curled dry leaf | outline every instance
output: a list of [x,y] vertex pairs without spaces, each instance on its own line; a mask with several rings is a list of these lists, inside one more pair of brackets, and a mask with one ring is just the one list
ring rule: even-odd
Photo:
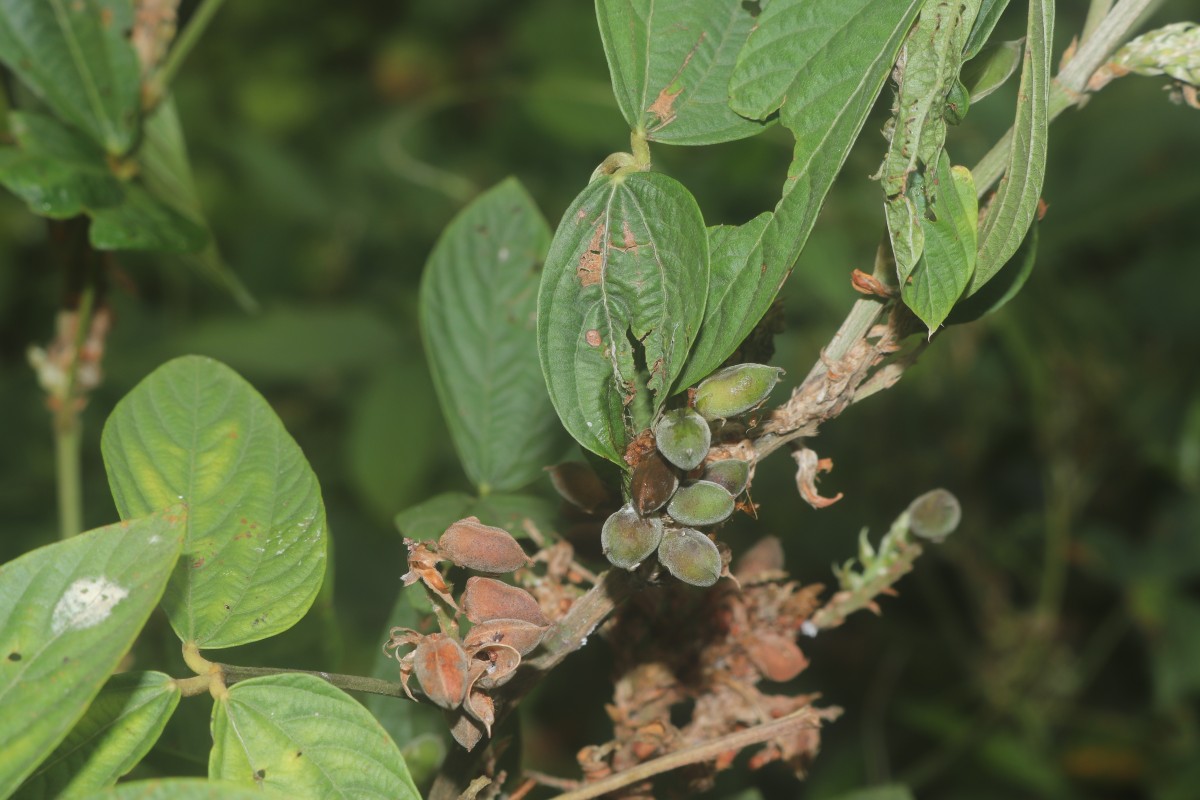
[[523,589],[492,578],[470,577],[466,583],[465,589],[460,598],[463,611],[471,622],[477,624],[499,619],[519,619],[541,627],[549,626],[549,621],[539,606],[537,601],[530,593]]
[[438,550],[441,555],[460,566],[480,572],[495,573],[511,572],[530,563],[530,559],[513,536],[503,529],[482,524],[478,518],[472,516],[454,523],[443,533],[438,542]]
[[791,638],[772,632],[760,632],[747,637],[743,644],[747,656],[764,677],[775,682],[786,682],[795,677],[808,666],[808,661],[800,649]]
[[796,479],[797,487],[805,501],[815,509],[825,508],[839,501],[844,496],[840,492],[832,497],[822,497],[816,487],[817,475],[822,472],[830,472],[833,467],[832,461],[828,459],[819,459],[815,451],[807,448],[801,448],[792,454],[797,463],[797,470]]
[[537,647],[548,628],[518,619],[499,619],[478,624],[471,628],[464,641],[467,651],[473,655],[486,647],[493,645],[508,645],[522,655],[526,655]]
[[462,646],[456,639],[441,633],[434,633],[423,637],[415,652],[415,672],[422,689],[432,702],[447,709],[456,707],[462,703],[467,691],[469,665],[467,656]]
[[420,581],[457,613],[458,608],[443,577],[436,566],[442,558],[429,547],[431,543],[418,542],[405,537],[404,543],[408,551],[409,570],[402,577],[403,586],[409,586]]
[[471,671],[471,687],[468,691],[472,691],[476,688],[485,690],[497,688],[508,682],[514,675],[521,662],[521,655],[515,648],[504,644],[494,644],[481,647],[474,655]]
[[564,499],[586,512],[591,513],[609,504],[615,504],[609,491],[592,468],[585,463],[572,461],[545,468],[555,489]]

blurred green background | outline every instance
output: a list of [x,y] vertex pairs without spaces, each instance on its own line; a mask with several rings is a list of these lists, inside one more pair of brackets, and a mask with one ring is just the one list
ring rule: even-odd
[[[1026,289],[999,314],[941,336],[897,387],[852,408],[809,444],[837,465],[821,489],[847,498],[819,513],[801,503],[784,455],[762,464],[753,488],[762,520],[740,523],[726,536],[737,548],[766,532],[783,538],[791,571],[804,582],[830,582],[829,564],[853,556],[862,525],[880,534],[912,497],[938,485],[955,491],[966,509],[960,532],[924,557],[877,619],[865,614],[803,646],[813,663],[787,690],[820,693],[847,713],[825,733],[823,753],[803,785],[779,770],[725,775],[714,797],[753,785],[763,797],[833,798],[856,788],[893,781],[908,783],[919,798],[1192,798],[1200,780],[1200,393],[1200,158],[1200,112],[1167,103],[1162,80],[1129,77],[1053,124],[1038,264]],[[116,520],[99,453],[99,430],[116,401],[163,360],[185,353],[209,354],[233,366],[263,392],[307,454],[322,484],[335,548],[335,574],[315,612],[292,633],[222,659],[353,672],[372,670],[405,568],[394,513],[441,491],[467,489],[434,397],[416,329],[416,289],[422,265],[441,229],[472,195],[511,174],[521,178],[553,224],[605,154],[627,148],[628,132],[615,107],[590,3],[548,0],[417,3],[347,0],[339,3],[228,3],[178,79],[176,95],[205,208],[228,261],[263,307],[252,316],[180,261],[120,255],[109,271],[107,299],[116,319],[104,363],[105,380],[85,411],[84,474],[88,528]],[[53,452],[47,412],[25,352],[47,342],[69,289],[47,243],[47,224],[4,194],[0,198],[0,562],[56,538]],[[867,179],[881,159],[888,96],[868,123],[783,294],[787,323],[775,360],[800,380],[854,299],[848,272],[869,266],[882,229],[878,185]],[[690,186],[710,223],[740,223],[774,204],[791,149],[787,131],[776,128],[753,140],[700,149],[655,147],[655,166]],[[521,723],[530,766],[571,775],[576,749],[609,738],[603,707],[611,689],[607,646],[594,642],[526,704]],[[147,770],[204,773],[207,707],[186,701]],[[957,163],[972,164],[1009,124],[1015,92],[1012,84],[976,106],[947,144]],[[135,656],[142,666],[184,671],[164,620],[156,618]],[[1058,14],[1058,52],[1081,27],[1086,3],[1063,3]],[[389,725],[402,736],[437,727],[391,705]],[[1021,3],[1001,22],[1004,39],[1022,35]],[[1160,23],[1183,19],[1195,4],[1176,1],[1157,14]]]

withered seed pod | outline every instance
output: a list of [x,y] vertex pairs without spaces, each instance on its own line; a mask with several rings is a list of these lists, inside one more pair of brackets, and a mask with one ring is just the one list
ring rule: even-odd
[[785,682],[795,677],[808,666],[809,662],[793,639],[777,633],[767,632],[756,632],[744,642],[744,647],[749,658],[768,681]]
[[472,516],[454,523],[443,533],[438,542],[438,553],[460,566],[485,573],[504,573],[513,571],[528,564],[530,560],[514,537],[503,529],[482,524],[478,518]]
[[657,448],[668,461],[683,470],[691,470],[702,463],[711,443],[711,433],[707,421],[693,409],[682,408],[665,412],[654,428]]
[[667,513],[676,521],[687,526],[703,526],[716,524],[728,518],[733,512],[735,505],[734,498],[722,485],[706,480],[699,480],[684,486],[677,491],[667,507]]
[[549,622],[533,596],[525,590],[492,578],[478,577],[470,577],[467,582],[459,602],[468,619],[475,624],[497,619],[517,619],[526,621],[539,626],[548,626]]
[[533,624],[523,620],[513,619],[499,619],[477,624],[473,626],[464,639],[465,649],[473,654],[484,647],[492,645],[505,645],[514,649],[522,656],[526,655],[538,646],[548,627]]
[[424,637],[418,645],[414,654],[414,671],[423,691],[430,700],[441,707],[449,709],[458,706],[462,701],[467,690],[469,667],[467,655],[457,640],[443,633],[433,633]]
[[719,484],[735,497],[744,491],[749,481],[750,466],[749,462],[735,458],[711,462],[706,467],[703,476],[703,480]]
[[706,536],[698,531],[688,528],[669,528],[664,531],[663,538],[658,550],[658,560],[674,577],[688,584],[703,587],[711,586],[719,579],[722,566],[720,552],[714,543]]
[[961,506],[955,495],[944,489],[935,489],[916,498],[908,507],[911,531],[918,536],[939,542],[956,529],[961,520]]
[[777,367],[758,364],[740,364],[723,369],[701,382],[697,388],[695,396],[695,408],[705,419],[712,420],[724,419],[742,414],[754,408],[766,399],[784,371]]
[[592,468],[583,462],[565,462],[547,468],[552,484],[560,496],[586,512],[590,513],[607,504],[610,499],[609,491]]
[[655,552],[663,536],[663,523],[659,517],[641,518],[631,504],[627,504],[619,510],[608,517],[603,526],[601,536],[602,550],[612,564],[620,568],[631,570]]
[[679,477],[674,467],[658,452],[653,452],[644,458],[632,472],[630,487],[631,500],[634,507],[640,515],[644,516],[661,508],[666,504],[679,486]]

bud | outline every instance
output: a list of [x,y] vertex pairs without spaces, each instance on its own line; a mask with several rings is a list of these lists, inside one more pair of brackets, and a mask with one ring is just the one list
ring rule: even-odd
[[498,619],[474,625],[465,637],[464,643],[467,651],[473,655],[482,649],[494,645],[505,645],[515,650],[523,657],[537,647],[548,627],[535,625],[524,620],[510,619]]
[[945,489],[936,489],[922,495],[914,500],[908,508],[910,529],[915,535],[935,541],[941,541],[956,529],[961,519],[961,506],[956,497]]
[[679,478],[677,472],[659,452],[652,452],[645,457],[632,472],[630,487],[632,503],[639,515],[644,516],[658,510],[664,506],[679,486]]
[[757,364],[742,364],[725,368],[701,382],[696,390],[695,399],[696,410],[708,420],[718,420],[740,415],[761,404],[768,396],[785,371],[777,367]]
[[704,526],[716,524],[726,519],[732,514],[735,505],[733,496],[723,487],[716,483],[704,480],[691,483],[678,490],[668,505],[667,512],[675,521],[691,526]]
[[623,569],[632,570],[653,553],[659,545],[663,535],[663,524],[661,518],[655,517],[642,519],[632,505],[628,504],[607,518],[601,532],[602,551],[613,565]]
[[441,707],[449,709],[458,706],[464,698],[467,687],[469,667],[467,655],[457,640],[443,633],[433,633],[424,637],[418,645],[414,654],[414,670],[423,691],[430,700]]
[[705,419],[695,411],[686,407],[666,412],[655,426],[656,443],[659,450],[668,461],[683,470],[691,470],[702,463],[711,443],[711,432]]
[[457,565],[481,572],[494,573],[504,573],[513,571],[528,564],[530,560],[514,537],[503,529],[484,525],[475,517],[469,517],[451,525],[438,540],[438,553]]
[[735,458],[712,462],[707,465],[703,476],[704,480],[716,483],[726,489],[731,495],[736,496],[744,491],[749,481],[750,467],[749,462]]
[[549,622],[533,596],[523,589],[492,578],[470,577],[466,583],[465,589],[460,598],[460,603],[468,619],[476,624],[497,619],[517,619],[526,621],[539,626],[548,626]]
[[704,587],[713,585],[720,577],[722,566],[720,554],[715,544],[706,536],[698,531],[688,528],[667,528],[664,533],[658,552],[658,560],[674,577],[688,584]]

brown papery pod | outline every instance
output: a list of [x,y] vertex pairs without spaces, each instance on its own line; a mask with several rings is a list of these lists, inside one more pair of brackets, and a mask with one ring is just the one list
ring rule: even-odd
[[530,563],[530,559],[513,536],[503,529],[482,524],[477,517],[469,517],[452,524],[438,540],[438,553],[457,565],[481,572],[494,573],[511,572]]
[[[512,646],[501,644],[483,646],[474,656],[471,672],[471,686],[483,689],[492,689],[504,685],[513,677],[521,662],[521,655]],[[468,689],[469,696],[472,689]]]
[[809,662],[800,649],[791,638],[775,633],[765,633],[751,634],[743,644],[745,651],[752,662],[767,679],[776,682],[785,682],[795,677],[808,666]]
[[574,461],[562,463],[546,468],[555,489],[564,499],[586,512],[590,513],[612,502],[611,494],[592,468],[585,463]]
[[470,577],[466,583],[465,589],[460,598],[461,605],[468,619],[475,624],[498,619],[520,619],[542,627],[549,625],[549,621],[532,595],[523,589],[492,578]]
[[547,629],[543,626],[538,626],[523,620],[513,619],[499,619],[477,624],[468,633],[464,642],[467,651],[473,655],[489,645],[503,644],[511,647],[523,656],[535,649],[540,642]]
[[470,715],[483,724],[487,736],[491,736],[491,728],[495,721],[495,709],[493,699],[484,692],[479,690],[475,690],[470,692],[464,702],[463,707]]
[[484,738],[485,731],[481,723],[472,717],[463,710],[459,708],[443,712],[452,736],[459,745],[469,752]]
[[679,486],[679,477],[675,468],[659,453],[655,451],[642,460],[632,472],[630,486],[632,504],[641,517],[660,509],[668,502]]
[[468,684],[469,662],[465,651],[457,640],[443,633],[435,633],[425,636],[417,647],[414,654],[414,671],[425,694],[435,704],[448,709],[460,705],[466,694]]

